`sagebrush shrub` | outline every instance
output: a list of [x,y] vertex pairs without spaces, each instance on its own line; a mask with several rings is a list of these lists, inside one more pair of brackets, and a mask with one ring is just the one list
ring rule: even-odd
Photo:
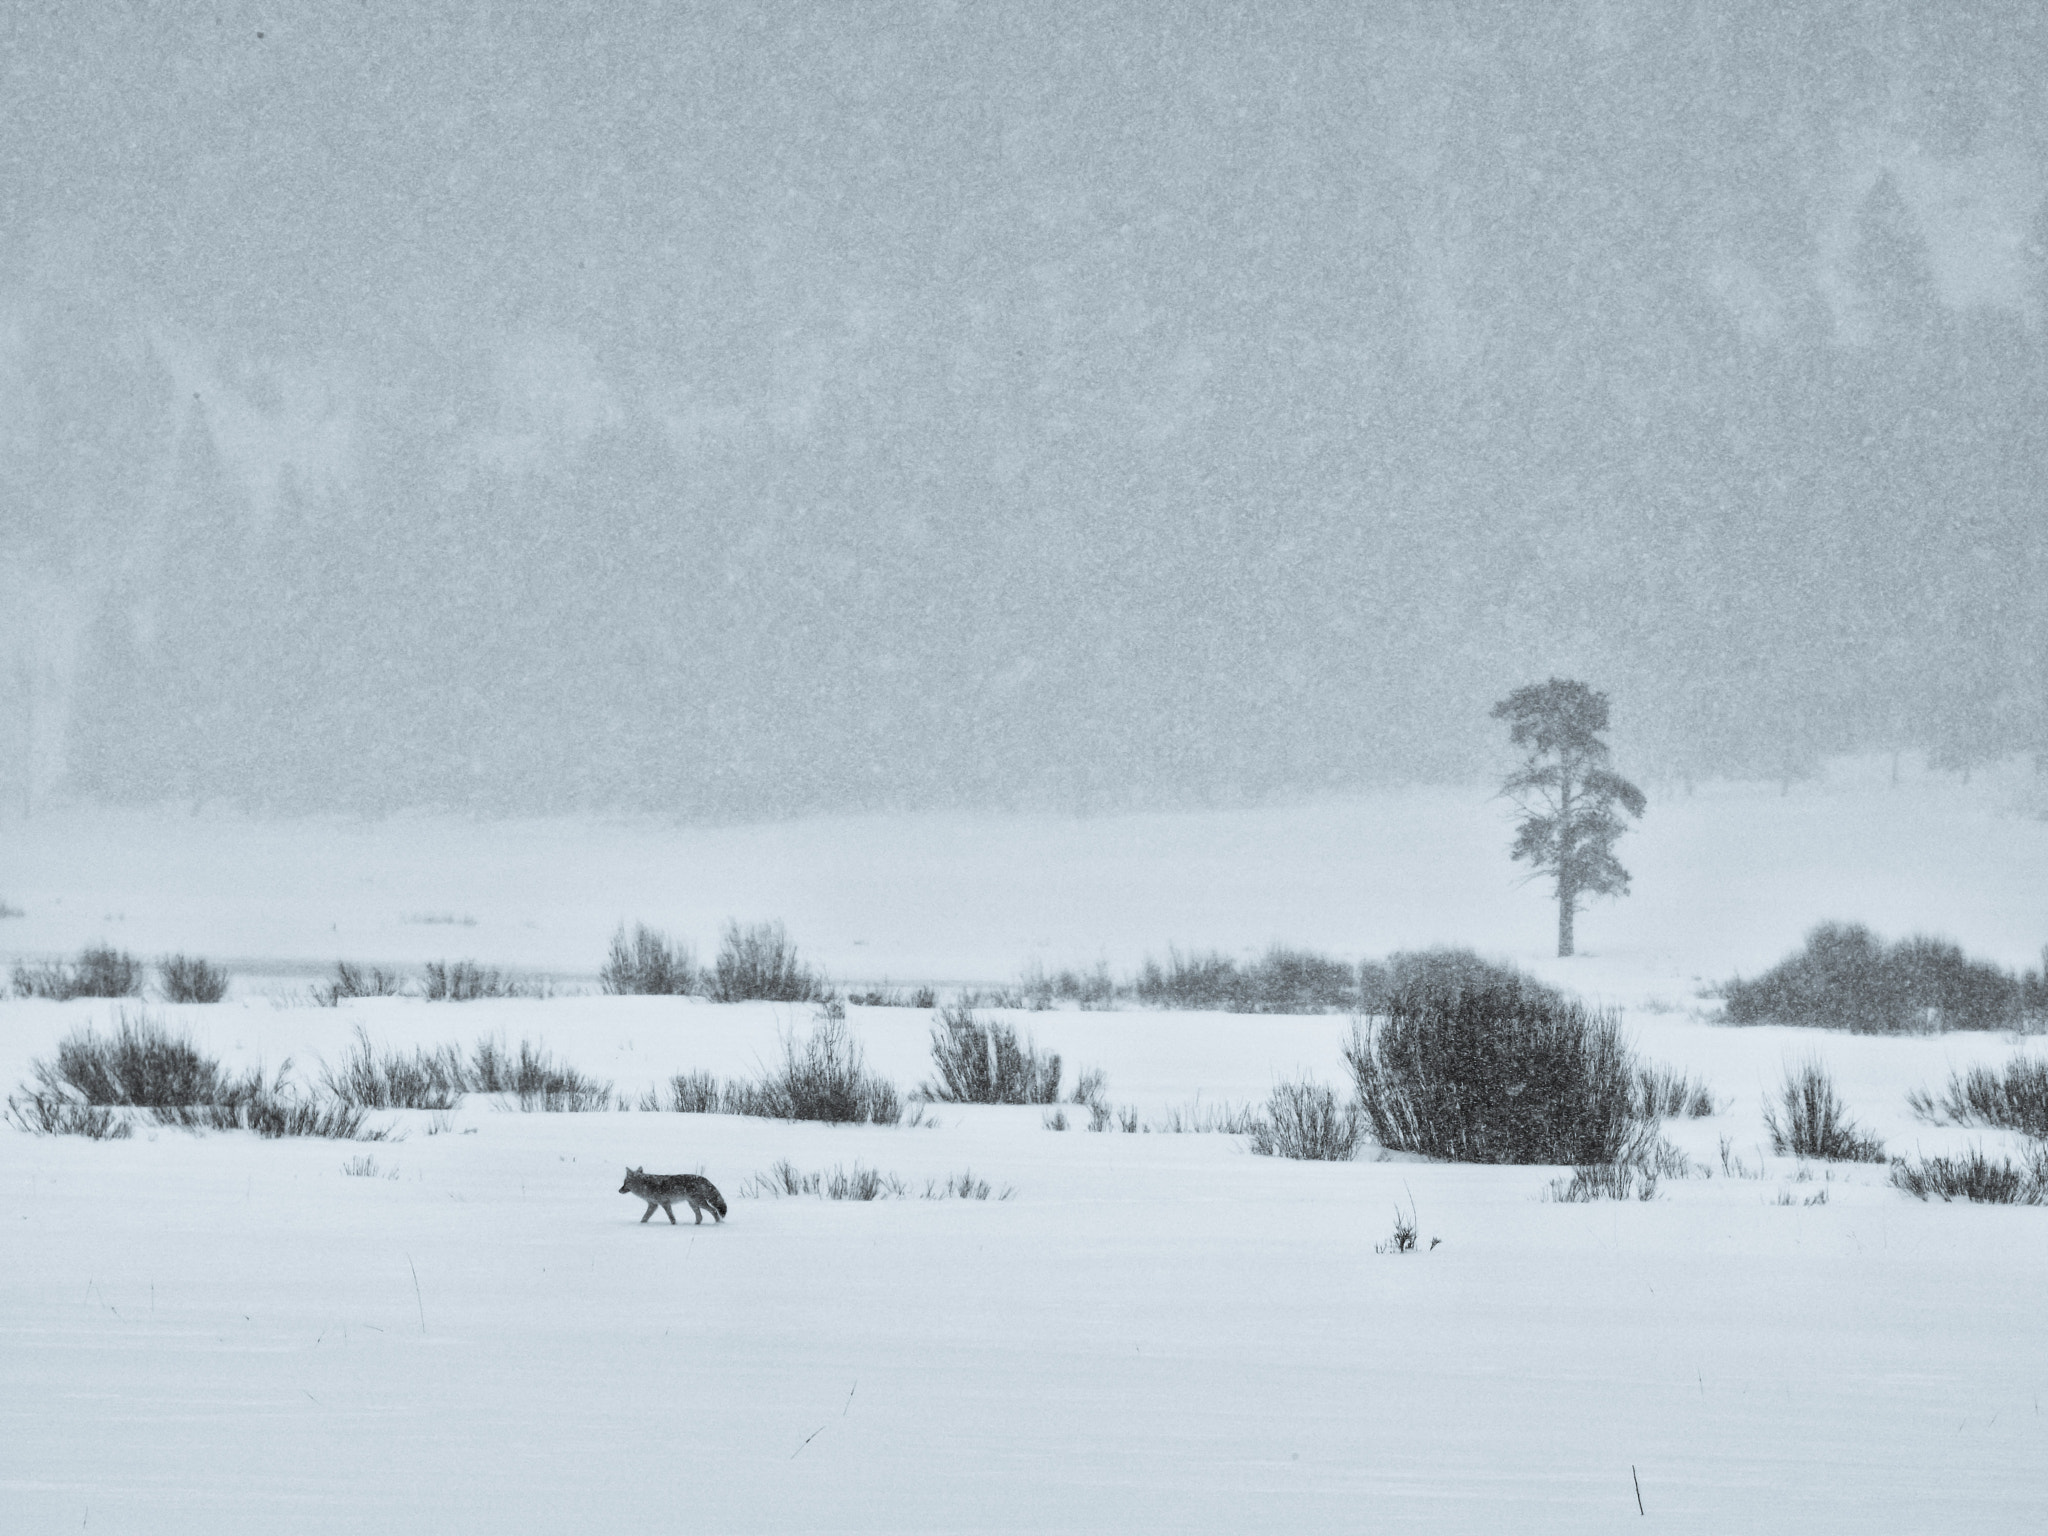
[[33,1069],[45,1088],[59,1092],[68,1089],[88,1105],[162,1107],[213,1102],[231,1093],[233,1081],[214,1058],[204,1055],[186,1033],[174,1032],[148,1012],[120,1009],[110,1034],[104,1038],[89,1027],[72,1033],[60,1041],[54,1066],[37,1060]]
[[337,961],[334,979],[323,987],[316,986],[313,990],[314,1001],[321,1006],[336,1007],[343,1000],[362,998],[403,996],[403,978],[396,973],[377,967],[361,967],[345,961]]
[[1715,1114],[1716,1102],[1713,1093],[1707,1085],[1690,1081],[1685,1074],[1645,1065],[1640,1071],[1639,1111],[1643,1118],[1707,1117]]
[[165,1001],[180,1004],[211,1004],[220,1002],[225,995],[229,980],[226,969],[211,965],[206,959],[179,955],[166,956],[158,962],[158,987]]
[[1482,981],[1445,990],[1419,989],[1394,995],[1384,1020],[1355,1023],[1346,1052],[1373,1135],[1385,1147],[1455,1161],[1489,1163],[1609,1164],[1634,1160],[1654,1136],[1656,1120],[1642,1114],[1636,1063],[1622,1038],[1617,1018],[1541,987]]
[[459,1051],[451,1044],[432,1051],[416,1047],[410,1055],[390,1051],[379,1059],[365,1030],[358,1026],[355,1046],[343,1057],[339,1069],[321,1065],[323,1087],[339,1101],[366,1109],[410,1109],[443,1110],[455,1107],[465,1089],[465,1073]]
[[1902,1191],[1924,1201],[1935,1197],[1945,1202],[1961,1199],[1973,1202],[2030,1205],[2048,1204],[2048,1153],[2038,1152],[2026,1163],[2019,1166],[2004,1158],[1993,1161],[1978,1147],[1959,1157],[1922,1158],[1917,1164],[1902,1158],[1892,1163],[1891,1182]]
[[1882,1142],[1861,1132],[1849,1118],[1824,1066],[1811,1060],[1788,1074],[1780,1095],[1783,1115],[1767,1107],[1764,1119],[1774,1152],[1834,1161],[1884,1162],[1885,1158]]
[[1302,1160],[1341,1161],[1352,1159],[1365,1132],[1358,1104],[1339,1101],[1334,1091],[1321,1083],[1305,1080],[1276,1084],[1263,1111],[1248,1123],[1249,1147],[1256,1154]]
[[524,982],[494,967],[483,967],[473,960],[427,962],[423,968],[422,997],[429,1001],[463,1002],[485,999],[531,996],[543,990],[531,983]]
[[783,1058],[755,1082],[729,1081],[721,1093],[721,1107],[728,1113],[790,1120],[847,1123],[896,1124],[902,1117],[902,1102],[895,1086],[867,1072],[860,1044],[850,1035],[843,1017],[822,1010],[808,1039],[800,1044],[791,1033],[783,1037]]
[[1917,1116],[1936,1124],[1987,1125],[2013,1130],[2038,1139],[2048,1140],[2048,1060],[2017,1054],[2000,1071],[1981,1065],[1971,1067],[1966,1074],[1952,1074],[1944,1094],[1938,1100],[1924,1090],[1910,1091],[1907,1100]]
[[140,996],[144,972],[142,964],[133,956],[104,945],[91,945],[82,950],[78,961],[69,965],[57,961],[31,965],[19,962],[12,970],[12,984],[18,996],[63,1002],[82,997],[101,998],[120,998]]
[[711,982],[711,997],[722,1003],[756,1000],[787,1002],[824,1001],[831,990],[823,977],[805,965],[780,922],[754,924],[743,928],[736,922],[728,922],[714,966]]
[[1055,1053],[1040,1052],[1028,1036],[1021,1039],[1013,1027],[998,1020],[981,1021],[970,1007],[956,1003],[942,1010],[931,1034],[931,1053],[940,1078],[921,1090],[927,1098],[954,1103],[1048,1105],[1058,1101],[1062,1059]]
[[717,1079],[705,1071],[675,1075],[671,1080],[669,1109],[675,1112],[716,1114],[721,1109],[721,1093]]
[[365,1128],[360,1106],[299,1092],[286,1083],[287,1062],[269,1082],[256,1070],[239,1077],[222,1071],[217,1062],[146,1014],[121,1012],[111,1037],[103,1038],[88,1030],[74,1033],[60,1043],[56,1064],[36,1060],[32,1068],[41,1086],[9,1105],[25,1125],[44,1131],[102,1138],[127,1136],[128,1120],[113,1115],[115,1106],[144,1110],[157,1124],[190,1129],[250,1130],[265,1137],[314,1136],[361,1140],[383,1139],[389,1132]]
[[612,939],[608,959],[599,974],[603,992],[619,995],[685,995],[700,991],[702,980],[688,948],[659,932],[637,922],[630,939],[622,923]]

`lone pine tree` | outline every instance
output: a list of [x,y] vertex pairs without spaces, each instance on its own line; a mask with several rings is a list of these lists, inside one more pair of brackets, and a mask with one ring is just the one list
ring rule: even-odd
[[1643,791],[1608,768],[1610,750],[1599,734],[1608,727],[1608,697],[1575,680],[1553,678],[1543,684],[1522,686],[1492,708],[1492,717],[1509,721],[1511,742],[1528,753],[1521,766],[1506,779],[1501,790],[1523,812],[1511,856],[1554,878],[1558,907],[1558,955],[1574,953],[1574,917],[1584,896],[1627,894],[1630,875],[1614,856],[1613,845],[1626,828],[1617,810],[1639,818],[1647,805]]

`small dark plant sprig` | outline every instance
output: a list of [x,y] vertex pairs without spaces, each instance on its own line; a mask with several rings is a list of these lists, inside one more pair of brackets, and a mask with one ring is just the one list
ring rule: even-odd
[[1823,1064],[1811,1059],[1789,1073],[1779,1095],[1783,1113],[1767,1107],[1764,1121],[1774,1153],[1834,1161],[1885,1162],[1882,1140],[1862,1132],[1851,1121]]
[[[1404,1213],[1397,1201],[1394,1208],[1394,1224],[1388,1239],[1374,1245],[1375,1254],[1388,1255],[1413,1253],[1419,1250],[1419,1230],[1416,1204],[1411,1191],[1409,1197],[1409,1209]],[[1433,1250],[1442,1240],[1433,1236],[1428,1248]]]

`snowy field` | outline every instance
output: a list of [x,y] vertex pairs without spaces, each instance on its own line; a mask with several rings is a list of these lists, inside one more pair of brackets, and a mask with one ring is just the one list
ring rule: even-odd
[[[1772,963],[1823,918],[1945,934],[2006,965],[2036,964],[2048,929],[2048,835],[2023,774],[1888,785],[1870,768],[1812,785],[1713,788],[1659,803],[1622,848],[1637,894],[1582,917],[1580,959],[1546,959],[1553,914],[1506,866],[1504,812],[1481,794],[1429,791],[1301,809],[1072,820],[916,817],[696,831],[633,823],[259,823],[106,814],[7,826],[0,948],[39,957],[103,939],[145,956],[182,948],[239,965],[227,1003],[152,1009],[230,1065],[336,1062],[359,1026],[381,1047],[528,1037],[631,1097],[678,1070],[751,1073],[810,1010],[578,994],[618,921],[647,920],[711,949],[724,918],[777,918],[837,978],[1007,981],[1026,963],[1128,966],[1171,943],[1251,953],[1276,939],[1354,957],[1431,943],[1468,944],[1622,1008],[1642,1056],[1707,1080],[1722,1109],[1665,1129],[1712,1177],[1666,1181],[1652,1203],[1560,1205],[1541,1198],[1558,1169],[1259,1159],[1236,1136],[1052,1132],[1038,1110],[940,1107],[936,1127],[835,1127],[643,1112],[534,1115],[476,1096],[450,1115],[373,1114],[403,1138],[373,1145],[160,1131],[113,1143],[0,1132],[0,1524],[11,1531],[1599,1531],[2003,1532],[2037,1529],[2048,1488],[2048,1332],[2040,1321],[2048,1210],[1915,1203],[1886,1186],[1884,1169],[1769,1158],[1761,1109],[1788,1065],[1818,1054],[1859,1122],[1903,1154],[2018,1141],[1916,1123],[1904,1094],[2040,1043],[1979,1034],[1893,1040],[1717,1026],[1702,985]],[[1279,1075],[1343,1082],[1344,1019],[1056,1011],[1014,1019],[1153,1122],[1178,1106],[1261,1100]],[[306,979],[338,958],[399,964],[467,957],[560,977],[556,998],[449,1005],[402,999],[307,1007]],[[847,1203],[743,1194],[778,1159],[811,1171],[862,1163],[913,1185],[971,1170],[1011,1199]],[[624,1165],[707,1172],[732,1205],[724,1225],[639,1225],[640,1202],[616,1193]],[[0,1003],[0,1085],[114,1004]],[[906,1089],[932,1075],[924,1013],[851,1008],[870,1065]],[[1398,1208],[1415,1211],[1425,1251],[1381,1254]]]

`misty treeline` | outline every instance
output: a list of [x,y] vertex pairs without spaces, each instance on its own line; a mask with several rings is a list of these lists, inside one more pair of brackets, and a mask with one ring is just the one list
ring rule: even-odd
[[1798,773],[1829,751],[1918,746],[1952,767],[2048,745],[2048,523],[2039,500],[2048,426],[2047,22],[2032,6],[1733,5],[1328,7],[1263,15],[1004,7],[598,12],[409,8],[405,17],[7,13],[0,118],[0,548],[20,594],[0,696],[0,774],[104,799],[224,798],[260,809],[653,807],[706,816],[962,802],[1083,807],[1285,794],[1399,778],[1476,775],[1497,755],[1486,705],[1544,670],[1598,678],[1624,724],[1615,746],[1651,777]]

